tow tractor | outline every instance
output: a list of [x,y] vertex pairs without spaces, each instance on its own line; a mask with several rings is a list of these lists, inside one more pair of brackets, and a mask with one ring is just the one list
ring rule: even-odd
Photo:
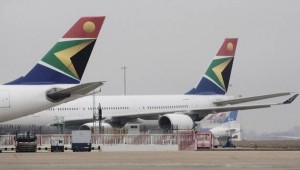
[[15,139],[16,145],[16,152],[35,152],[37,151],[37,147],[36,140],[37,139],[35,131],[34,133],[28,131],[28,132],[23,133],[19,133],[17,132],[14,139]]

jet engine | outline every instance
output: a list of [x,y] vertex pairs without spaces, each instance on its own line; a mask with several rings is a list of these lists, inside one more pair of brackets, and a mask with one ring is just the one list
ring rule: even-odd
[[183,114],[178,114],[174,113],[176,114],[166,114],[159,118],[158,123],[159,127],[164,130],[191,130],[194,126],[194,122],[191,118],[190,116]]
[[[93,129],[91,128],[96,127],[94,128],[98,130],[99,128],[99,124],[97,121],[94,125],[94,127],[93,125],[93,122],[89,122],[91,123],[86,123],[80,126],[79,129],[80,130],[91,130]],[[101,125],[101,131],[105,134],[109,134],[113,133],[113,127],[108,123],[102,122]]]

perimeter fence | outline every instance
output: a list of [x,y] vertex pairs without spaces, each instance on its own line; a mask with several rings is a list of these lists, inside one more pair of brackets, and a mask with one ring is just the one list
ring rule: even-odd
[[[175,145],[179,144],[186,145],[191,145],[193,142],[193,137],[192,133],[183,133],[179,134],[92,134],[91,139],[91,143],[95,145],[116,145],[120,144],[141,145],[149,145],[153,144],[162,145]],[[46,135],[37,135],[37,141],[36,141],[38,145],[50,145],[51,139],[51,137],[55,137],[59,136],[64,138],[64,143],[67,145],[72,143],[72,138],[71,134],[63,134],[59,135],[55,134],[48,134]],[[15,135],[2,135],[1,134],[0,139],[2,141],[2,145],[15,145]]]

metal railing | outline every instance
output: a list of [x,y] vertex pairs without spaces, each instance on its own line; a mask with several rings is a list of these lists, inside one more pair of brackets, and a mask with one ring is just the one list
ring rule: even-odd
[[[190,145],[193,143],[193,139],[191,135],[192,134],[186,133],[182,134],[93,134],[91,137],[91,143],[94,145],[116,145],[120,144],[139,145],[175,145],[179,145],[177,144],[183,145],[182,148],[186,145]],[[59,136],[64,138],[64,144],[66,145],[71,144],[71,140],[72,138],[71,134],[64,134],[60,135],[54,134],[48,134],[46,135],[37,135],[37,138],[36,143],[40,146],[46,145],[50,145],[50,141],[51,137],[55,136]],[[0,141],[2,141],[2,145],[15,145],[15,135],[0,135]]]

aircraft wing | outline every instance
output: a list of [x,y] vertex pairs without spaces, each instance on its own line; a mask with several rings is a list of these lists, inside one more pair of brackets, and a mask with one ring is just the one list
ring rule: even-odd
[[157,116],[169,113],[176,113],[174,112],[185,114],[199,114],[199,113],[205,116],[210,113],[224,112],[229,111],[248,110],[252,109],[267,108],[272,106],[279,105],[289,104],[293,102],[298,95],[299,94],[296,94],[291,97],[283,102],[278,103],[260,104],[239,105],[216,106],[214,107],[201,108],[192,110],[179,110],[172,112],[158,112],[160,113],[154,112],[151,113],[149,112],[145,114],[143,113],[137,114],[126,114],[114,115],[110,118],[122,119],[127,118],[140,118],[149,117],[149,116],[156,117],[153,115],[157,115]]
[[214,112],[224,112],[231,111],[244,110],[257,109],[262,108],[266,108],[270,107],[274,105],[280,105],[283,103],[274,103],[270,104],[261,104],[245,105],[232,105],[228,106],[214,107],[206,108],[195,110],[193,111]]
[[46,93],[47,97],[47,98],[55,102],[60,101],[69,97],[72,95],[85,95],[95,89],[103,85],[103,82],[92,82],[90,83],[86,83],[74,86],[69,88],[63,89],[52,89]]
[[222,106],[230,104],[237,104],[249,102],[261,100],[266,99],[278,97],[292,94],[289,92],[285,92],[287,93],[278,93],[263,95],[247,97],[238,98],[234,99],[218,101],[215,101],[214,104],[216,104],[218,106]]
[[[164,112],[163,111],[159,112],[151,112],[136,114],[131,113],[123,114],[125,113],[115,114],[108,117],[103,117],[102,120],[114,121],[123,120],[134,120],[138,118],[144,119],[145,118],[148,120],[153,120],[157,119],[162,115],[170,113],[189,114],[191,115],[196,114],[201,114],[203,117],[211,113],[230,111],[245,110],[264,108],[267,108],[272,106],[279,105],[289,104],[293,102],[298,95],[299,94],[296,94],[283,102],[278,103],[262,104],[237,105],[219,106],[205,108],[201,108],[193,110],[180,110]],[[68,118],[64,119],[64,122],[66,126],[71,125],[75,125],[80,126],[86,123],[94,122],[92,117],[71,117],[73,118]],[[53,125],[55,124],[50,124]]]
[[256,109],[265,108],[277,105],[289,104],[293,102],[298,96],[300,94],[296,94],[291,97],[283,102],[279,103],[262,104],[258,104],[240,105],[236,105],[220,106],[205,108],[201,108],[196,110],[192,110],[192,112],[208,112],[212,113],[217,112],[223,112],[239,110],[245,110]]
[[238,105],[220,106],[208,108],[206,108],[195,110],[196,111],[201,111],[218,112],[222,112],[238,110],[247,110],[254,109],[265,108],[270,107],[276,105],[290,104],[291,103],[296,99],[299,94],[296,94],[294,95],[285,101],[280,103],[261,104],[257,104],[243,105]]

